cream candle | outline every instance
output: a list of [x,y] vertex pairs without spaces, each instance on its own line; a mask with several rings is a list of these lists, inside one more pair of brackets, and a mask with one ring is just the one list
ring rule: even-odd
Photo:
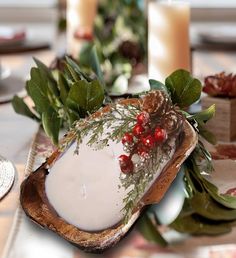
[[156,79],[163,82],[167,76],[177,69],[183,69],[190,70],[190,57],[189,34],[190,7],[188,3],[180,1],[173,1],[169,0],[165,2],[150,1],[148,5],[148,66],[149,78]]
[[[94,20],[96,15],[97,5],[98,0],[67,0],[67,53],[71,54],[75,57],[77,57],[85,38],[86,39],[92,36],[93,30]],[[80,35],[77,34],[79,33]]]
[[[120,178],[121,174],[120,166],[117,158],[124,152],[122,143],[118,143],[110,141],[108,146],[98,151],[93,149],[86,144],[88,139],[84,139],[83,143],[80,146],[79,155],[74,154],[75,144],[70,147],[66,152],[53,166],[50,170],[49,175],[47,176],[45,185],[47,198],[52,206],[60,216],[66,221],[76,226],[81,229],[88,231],[93,231],[102,230],[113,226],[122,220],[124,215],[122,211],[124,204],[123,200],[134,186],[130,186],[131,188],[125,189],[121,184]],[[174,145],[169,156],[164,157],[153,179],[144,191],[146,192],[159,175],[175,151]]]

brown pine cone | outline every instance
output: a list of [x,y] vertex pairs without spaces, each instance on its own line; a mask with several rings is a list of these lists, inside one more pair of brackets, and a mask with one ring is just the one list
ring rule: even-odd
[[151,91],[148,94],[143,97],[142,102],[142,110],[147,112],[150,114],[156,115],[156,114],[161,116],[169,110],[171,106],[170,100],[169,99],[163,91],[155,90]]
[[205,78],[205,84],[203,88],[203,91],[209,95],[212,96],[232,97],[236,97],[236,75],[231,74],[227,74],[224,72],[211,76],[209,76]]
[[182,114],[177,112],[177,111],[173,109],[169,111],[162,117],[161,123],[162,127],[166,130],[168,134],[178,133],[182,128],[183,122],[183,118]]

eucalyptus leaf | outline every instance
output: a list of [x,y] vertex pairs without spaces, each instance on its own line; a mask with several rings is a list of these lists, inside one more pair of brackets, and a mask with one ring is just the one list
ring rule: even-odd
[[43,112],[42,117],[42,124],[44,129],[46,133],[52,140],[55,145],[59,144],[58,143],[59,130],[60,130],[61,119],[58,116],[57,112],[56,112],[51,108],[50,107],[47,111]]
[[168,245],[168,244],[166,241],[159,232],[157,226],[155,226],[147,214],[145,214],[139,219],[138,224],[138,229],[145,239],[149,241],[160,245],[164,247]]
[[15,112],[22,115],[26,116],[37,121],[39,121],[39,119],[36,115],[32,113],[28,106],[25,104],[24,100],[16,95],[15,95],[12,100],[12,105],[14,109]]
[[171,98],[174,104],[177,104],[180,108],[184,108],[189,106],[199,100],[201,94],[202,86],[200,81],[192,77],[190,73],[188,71],[182,70],[178,70],[173,73],[166,79],[165,84],[167,88],[171,94]]

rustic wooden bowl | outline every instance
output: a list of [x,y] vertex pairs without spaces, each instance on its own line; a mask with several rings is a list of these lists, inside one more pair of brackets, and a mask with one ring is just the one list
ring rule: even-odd
[[[88,252],[101,252],[117,243],[128,231],[139,216],[144,207],[149,204],[158,203],[162,198],[176,176],[182,164],[194,149],[198,140],[197,135],[190,124],[184,120],[183,131],[181,135],[180,145],[177,147],[176,151],[159,176],[152,185],[148,191],[143,197],[138,206],[133,208],[133,214],[127,224],[120,223],[111,228],[96,232],[89,232],[83,231],[76,227],[68,223],[55,212],[54,208],[50,205],[45,192],[45,182],[48,172],[48,168],[52,166],[55,161],[59,158],[61,154],[59,150],[55,151],[47,160],[44,164],[43,164],[22,183],[21,188],[21,194],[20,198],[21,204],[27,216],[42,227],[49,229],[53,231],[74,245]],[[135,99],[131,99],[120,102],[122,104],[126,105],[131,103],[139,106],[139,101]],[[106,107],[101,111],[94,114],[93,116],[99,116],[105,112],[109,112],[110,108]],[[70,137],[71,135],[64,137]]]

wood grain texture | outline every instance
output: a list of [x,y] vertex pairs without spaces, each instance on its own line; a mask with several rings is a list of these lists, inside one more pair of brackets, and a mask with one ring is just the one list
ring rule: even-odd
[[229,99],[227,98],[222,98],[206,96],[202,100],[202,108],[205,109],[214,104],[216,105],[216,113],[214,118],[207,123],[207,128],[214,133],[217,138],[217,140],[221,141],[230,142],[236,140],[236,98]]

